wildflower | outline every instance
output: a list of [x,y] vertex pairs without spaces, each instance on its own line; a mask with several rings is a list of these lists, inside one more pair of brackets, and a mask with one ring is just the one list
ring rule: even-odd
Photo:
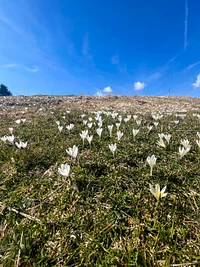
[[135,120],[139,117],[137,115],[133,115],[133,119]]
[[137,134],[138,134],[139,130],[140,129],[134,129],[132,130],[134,138]]
[[196,140],[196,142],[199,148],[200,148],[200,140]]
[[102,131],[103,129],[102,128],[98,128],[96,131],[99,137],[101,138]]
[[179,120],[174,120],[174,123],[177,124],[179,123]]
[[159,123],[160,122],[155,122],[153,123],[155,127],[157,127]]
[[10,135],[12,136],[7,136],[7,141],[13,144],[14,139],[14,135]]
[[7,136],[4,136],[0,138],[3,142],[6,142],[7,140]]
[[66,162],[66,164],[61,164],[61,168],[58,168],[58,172],[62,175],[68,177],[69,176],[70,168],[70,164],[69,166]]
[[87,124],[88,128],[92,128],[93,123],[89,123]]
[[166,146],[162,138],[158,141],[157,140],[157,145],[162,146],[160,147],[166,148]]
[[64,127],[59,125],[58,128],[59,131],[62,132],[63,128]]
[[19,119],[15,121],[18,125],[19,124],[21,123],[21,120]]
[[60,121],[56,121],[56,123],[59,127],[60,124]]
[[182,146],[183,145],[185,149],[189,148],[190,150],[191,147],[189,143],[189,140],[188,139],[184,139],[182,140],[181,141]]
[[147,126],[148,130],[151,131],[153,127],[152,124],[151,126]]
[[66,129],[70,131],[71,130],[74,128],[74,124],[68,124],[70,125],[66,125]]
[[98,124],[99,128],[103,127],[102,126],[102,121],[99,121]]
[[163,133],[158,133],[159,138],[162,139],[163,139],[164,135]]
[[117,131],[118,131],[121,124],[122,123],[116,123]]
[[143,120],[136,120],[136,123],[138,126],[141,125],[141,121]]
[[110,134],[110,137],[112,137],[112,133],[113,125],[108,125],[108,129]]
[[169,144],[171,136],[170,134],[165,134],[163,135],[168,144]]
[[13,132],[13,127],[8,128],[9,131],[12,136]]
[[80,133],[80,137],[81,137],[83,141],[83,145],[84,145],[84,141],[86,137],[88,134],[88,130],[84,130],[86,131],[82,131],[81,135]]
[[119,142],[122,137],[123,135],[123,132],[119,131],[117,131],[117,138]]
[[21,119],[22,122],[25,123],[26,119]]
[[67,150],[66,151],[71,157],[76,158],[78,153],[78,147],[74,145],[73,145],[72,149],[71,147]]
[[114,157],[114,155],[117,147],[116,143],[114,144],[109,144],[109,148],[110,150],[113,154]]
[[178,155],[179,153],[180,157],[181,158],[187,154],[189,152],[190,148],[191,147],[185,148],[183,147],[179,147]]
[[17,142],[15,142],[15,144],[19,149],[24,148],[26,148],[27,144],[27,142],[22,142],[21,139],[19,143]]
[[152,172],[153,168],[156,163],[157,157],[156,159],[155,155],[150,156],[152,157],[149,156],[147,157],[147,161],[150,167],[150,176],[152,176]]
[[83,124],[86,125],[88,121],[87,120],[83,120]]
[[126,123],[131,119],[131,115],[127,115],[127,116],[128,117],[124,118],[124,122]]
[[86,138],[90,145],[91,145],[91,142],[93,138],[93,135],[89,135],[91,136],[87,135]]
[[160,185],[158,184],[157,183],[154,190],[153,186],[150,184],[149,183],[150,191],[158,201],[160,199],[162,198],[167,196],[166,195],[169,193],[165,193],[166,187],[166,185],[160,192]]
[[200,139],[200,132],[197,132],[197,135]]
[[121,124],[122,118],[121,114],[118,118],[118,119]]

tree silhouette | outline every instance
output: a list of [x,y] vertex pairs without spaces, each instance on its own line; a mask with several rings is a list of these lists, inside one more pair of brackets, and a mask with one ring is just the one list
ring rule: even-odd
[[12,94],[5,85],[1,84],[0,85],[0,96],[12,96]]

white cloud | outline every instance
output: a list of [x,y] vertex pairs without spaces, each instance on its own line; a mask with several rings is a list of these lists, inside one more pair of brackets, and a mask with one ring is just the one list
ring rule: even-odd
[[30,72],[37,72],[39,71],[39,67],[38,66],[34,66],[31,68],[26,67],[26,66],[14,63],[10,63],[10,64],[5,65],[2,67],[8,68],[23,69]]
[[39,68],[36,66],[32,68],[29,68],[25,67],[26,70],[31,72],[35,72],[39,71]]
[[196,82],[192,84],[193,86],[197,88],[200,87],[200,73],[197,77]]
[[96,96],[103,96],[103,94],[101,90],[98,90],[96,94]]
[[184,72],[187,71],[191,69],[197,65],[199,65],[200,63],[200,61],[199,61],[195,63],[190,65],[186,68],[182,71]]
[[111,58],[111,63],[115,65],[119,64],[120,60],[119,61],[119,56],[116,55]]
[[5,68],[17,68],[21,66],[15,63],[11,63],[11,64],[4,65]]
[[184,34],[184,49],[188,48],[187,47],[187,37],[188,23],[188,0],[185,0],[185,18],[184,25],[185,23]]
[[137,90],[141,90],[147,85],[143,82],[137,81],[139,82],[134,83],[134,89]]
[[106,86],[103,90],[103,92],[107,93],[111,93],[112,91],[111,87],[109,85],[107,88]]

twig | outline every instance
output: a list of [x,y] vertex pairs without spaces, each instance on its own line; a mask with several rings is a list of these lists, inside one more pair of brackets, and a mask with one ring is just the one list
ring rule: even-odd
[[172,267],[176,267],[180,266],[181,267],[193,265],[198,263],[199,262],[195,262],[191,263],[187,263],[175,264],[173,264],[169,265]]
[[7,208],[9,211],[16,212],[14,213],[19,214],[24,217],[30,220],[35,221],[41,224],[42,224],[41,220],[39,220],[39,219],[32,216],[19,211],[13,208],[7,206],[7,207],[1,203],[0,202],[0,206],[3,208]]
[[20,246],[18,254],[18,259],[17,260],[16,267],[20,266],[19,265],[20,257],[22,244],[23,232],[23,230],[21,235],[20,242]]

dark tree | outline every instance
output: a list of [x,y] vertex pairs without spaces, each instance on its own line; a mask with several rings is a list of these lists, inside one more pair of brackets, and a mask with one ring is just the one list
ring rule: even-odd
[[5,85],[1,84],[0,85],[0,96],[12,96],[12,94]]

